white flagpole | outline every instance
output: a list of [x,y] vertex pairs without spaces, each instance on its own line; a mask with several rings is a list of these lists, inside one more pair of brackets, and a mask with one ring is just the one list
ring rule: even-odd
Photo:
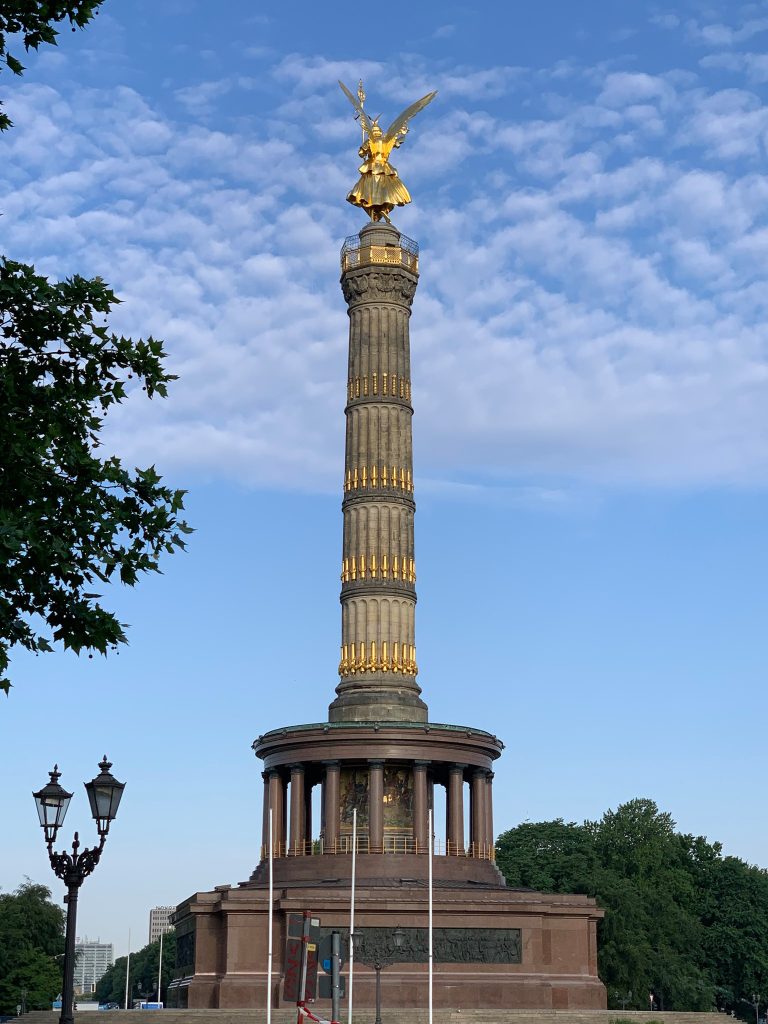
[[428,815],[429,852],[428,863],[428,985],[429,989],[428,1002],[428,1024],[433,1024],[433,851],[434,845],[432,817],[434,813],[430,807]]
[[273,811],[270,805],[268,813],[268,849],[269,880],[268,915],[268,954],[267,977],[267,998],[266,1014],[267,1024],[271,1024],[271,998],[273,955],[273,829]]
[[354,927],[355,893],[356,856],[357,838],[357,810],[353,809],[352,849],[351,897],[349,944],[349,981],[348,1004],[348,1024],[352,1024],[353,1002],[353,980],[354,958]]
[[161,988],[162,968],[163,940],[164,934],[162,929],[160,935],[159,956],[158,979],[158,989],[157,1000],[159,1004],[161,1001]]
[[128,949],[126,971],[125,998],[125,1009],[128,1009],[129,986],[130,968],[131,944],[131,932],[129,927],[128,942]]

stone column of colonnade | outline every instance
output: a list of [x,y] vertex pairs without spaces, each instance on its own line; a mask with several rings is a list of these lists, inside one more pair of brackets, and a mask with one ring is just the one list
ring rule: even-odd
[[[464,848],[464,799],[467,765],[455,763],[449,767],[446,783],[446,854],[454,856],[468,855],[484,859],[494,859],[493,803],[492,784],[494,773],[484,768],[469,769],[470,814],[469,819],[469,849]],[[312,839],[311,788],[306,785],[304,765],[296,763],[289,766],[290,779],[275,769],[264,773],[264,810],[262,838],[262,856],[266,858],[268,849],[268,807],[273,807],[273,840],[275,855],[301,855],[307,852]],[[348,848],[340,844],[339,825],[341,763],[337,760],[323,761],[322,798],[323,853],[343,852]],[[426,853],[429,844],[428,811],[434,804],[431,771],[434,762],[416,759],[413,763],[413,852]],[[368,849],[373,853],[384,852],[382,806],[384,760],[368,759],[371,808]]]
[[494,846],[492,800],[492,787],[493,773],[484,768],[475,768],[469,770],[469,847],[465,848],[464,790],[467,765],[455,764],[449,767],[446,789],[446,853],[451,856],[467,855],[483,859],[494,859]]
[[350,314],[341,574],[342,636],[337,695],[329,710],[330,721],[427,721],[427,707],[419,698],[415,641],[415,565],[409,316],[418,280],[417,263],[412,243],[406,243],[392,225],[370,224],[359,233],[359,245],[344,248],[341,284]]
[[286,835],[286,797],[287,785],[279,771],[273,769],[263,773],[264,787],[264,799],[262,837],[262,857],[267,857],[269,848],[269,810],[272,809],[272,835],[273,851],[276,857],[285,853]]

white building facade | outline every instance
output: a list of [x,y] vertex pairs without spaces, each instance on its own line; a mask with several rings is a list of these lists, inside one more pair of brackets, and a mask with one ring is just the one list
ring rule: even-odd
[[89,994],[95,991],[96,984],[103,976],[114,961],[113,944],[85,939],[76,941],[75,947],[76,955],[74,974],[74,984],[75,992],[81,994]]

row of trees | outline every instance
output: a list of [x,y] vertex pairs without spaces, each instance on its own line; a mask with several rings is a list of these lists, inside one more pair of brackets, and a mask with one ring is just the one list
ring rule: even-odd
[[[128,1005],[129,1009],[134,999],[141,998],[153,1000],[157,998],[160,945],[159,940],[145,946],[130,957],[129,993]],[[120,957],[96,985],[96,996],[99,1003],[116,1002],[123,1006],[126,993],[126,973],[128,965],[128,957]],[[163,938],[163,952],[161,986],[162,997],[166,996],[168,982],[176,965],[176,950],[175,931],[170,931]]]
[[18,1005],[25,1005],[27,1009],[49,1009],[52,1001],[61,990],[65,916],[61,908],[51,901],[51,892],[47,887],[27,881],[12,893],[0,893],[0,1014],[14,1014]]
[[609,992],[609,1006],[648,1009],[648,994],[653,991],[662,1008],[686,1010],[732,1009],[746,1017],[752,993],[768,993],[768,872],[734,857],[723,857],[720,843],[676,832],[676,823],[651,800],[636,799],[605,813],[600,821],[579,824],[557,821],[525,823],[502,834],[497,841],[497,862],[510,886],[560,893],[580,893],[595,897],[607,913],[598,931],[599,973]]

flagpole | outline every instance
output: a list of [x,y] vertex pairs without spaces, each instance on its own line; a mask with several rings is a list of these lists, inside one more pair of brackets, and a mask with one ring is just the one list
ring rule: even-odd
[[357,810],[353,809],[352,847],[351,897],[349,944],[349,982],[348,1005],[348,1024],[352,1024],[353,1002],[353,981],[354,959],[354,923],[355,901],[356,858],[357,840]]
[[128,942],[128,949],[126,971],[125,998],[125,1009],[128,1010],[129,985],[130,967],[131,945],[131,931],[129,927]]
[[162,962],[163,950],[163,940],[164,934],[161,929],[160,935],[159,956],[158,979],[158,987],[157,1000],[159,1004],[162,1000],[161,993]]
[[267,1024],[271,1024],[271,998],[273,955],[273,811],[271,805],[268,812],[268,865],[269,869],[268,924],[268,954],[267,977],[267,997],[266,1016]]
[[433,849],[434,845],[433,830],[433,811],[430,807],[428,814],[429,853],[428,860],[428,986],[429,990],[428,999],[428,1024],[433,1024]]

